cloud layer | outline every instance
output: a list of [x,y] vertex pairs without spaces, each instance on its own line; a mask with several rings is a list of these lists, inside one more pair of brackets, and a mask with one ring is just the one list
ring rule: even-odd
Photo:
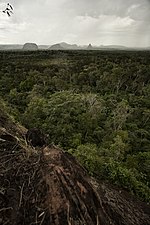
[[[82,45],[90,43],[94,45],[103,45],[116,44],[137,47],[135,46],[141,47],[150,46],[150,1],[148,0],[114,0],[71,0],[35,0],[31,2],[30,0],[11,0],[11,3],[14,7],[14,15],[9,18],[1,12],[0,15],[0,43],[16,43],[35,42],[39,44],[51,44],[63,41],[71,43],[76,43]],[[4,9],[7,3],[2,0],[0,0],[0,10]]]

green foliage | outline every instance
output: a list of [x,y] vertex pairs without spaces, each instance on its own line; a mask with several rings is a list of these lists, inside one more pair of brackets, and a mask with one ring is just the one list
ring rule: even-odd
[[31,128],[36,127],[41,127],[41,126],[43,122],[46,118],[46,108],[47,102],[44,98],[35,96],[32,96],[32,99],[29,103],[27,109],[24,114],[23,117],[24,123],[28,128],[31,127]]
[[94,94],[87,94],[85,95],[81,94],[77,94],[70,92],[65,91],[57,93],[51,95],[46,99],[39,96],[33,96],[33,95],[23,116],[23,120],[26,126],[31,127],[35,126],[36,127],[41,127],[45,132],[49,134],[51,141],[62,146],[67,149],[71,147],[76,148],[78,144],[87,142],[88,139],[92,144],[95,140],[96,132],[93,131],[98,130],[97,121],[101,116],[103,108],[103,103],[100,97],[99,97]]
[[15,116],[15,118],[28,128],[37,127],[43,130],[49,137],[49,141],[59,145],[68,151],[72,152],[87,169],[89,173],[102,179],[108,180],[129,190],[146,201],[149,201],[150,175],[150,78],[150,52],[131,52],[77,51],[39,51],[37,52],[0,52],[0,95],[9,106],[8,111]]
[[122,163],[120,163],[116,160],[113,159],[117,157],[109,157],[108,159],[108,155],[102,156],[101,153],[101,149],[98,149],[96,145],[88,144],[84,145],[79,145],[75,151],[71,149],[68,151],[74,155],[89,172],[92,176],[94,176],[105,179],[108,179],[119,186],[123,187],[140,197],[146,201],[150,201],[150,188],[146,182],[146,185],[143,181],[143,174],[139,174],[138,169],[137,171],[134,167],[128,168]]
[[78,158],[78,159],[85,167],[89,172],[92,175],[98,175],[101,169],[102,165],[102,163],[100,157],[98,157],[98,149],[96,145],[92,144],[87,144],[85,145],[79,145],[75,151],[74,152],[71,148],[69,151],[70,153],[74,154],[74,156]]
[[129,169],[125,167],[119,163],[114,161],[115,160],[110,160],[106,167],[106,174],[108,175],[109,179],[113,181],[114,183],[127,189],[134,193],[145,200],[146,201],[150,201],[150,189],[147,185],[140,181],[139,177],[138,176],[138,172],[133,169]]

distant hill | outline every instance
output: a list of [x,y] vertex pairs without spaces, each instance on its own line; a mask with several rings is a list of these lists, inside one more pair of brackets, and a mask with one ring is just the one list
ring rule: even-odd
[[126,46],[116,45],[106,45],[96,46],[92,46],[92,44],[87,45],[89,46],[84,46],[83,49],[88,50],[126,50],[130,48],[124,47]]
[[103,48],[107,49],[105,48],[110,49],[117,49],[124,50],[128,49],[128,47],[119,45],[109,45],[103,46],[103,45],[99,47],[101,48]]
[[47,49],[52,50],[64,50],[64,48],[60,45],[62,44],[55,44],[51,46]]
[[73,50],[81,48],[77,45],[75,44],[70,44],[63,42],[61,42],[60,45],[65,49],[72,49]]
[[33,43],[25,43],[22,49],[23,50],[38,50],[38,48],[37,44]]
[[54,50],[77,50],[82,48],[75,44],[70,44],[63,42],[59,43],[53,45],[49,47],[49,49]]

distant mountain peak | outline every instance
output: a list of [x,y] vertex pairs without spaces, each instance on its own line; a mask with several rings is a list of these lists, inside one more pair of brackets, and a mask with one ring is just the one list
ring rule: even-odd
[[88,50],[92,50],[93,48],[92,44],[90,43],[87,48]]

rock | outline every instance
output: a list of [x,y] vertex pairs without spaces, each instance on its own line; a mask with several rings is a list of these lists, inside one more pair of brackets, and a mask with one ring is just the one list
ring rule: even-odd
[[33,51],[34,50],[38,50],[38,46],[34,43],[25,43],[22,49],[25,50],[29,50]]
[[49,49],[50,50],[63,50],[64,48],[60,45],[62,44],[54,44],[56,45],[52,45]]
[[28,143],[29,144],[33,146],[34,147],[38,146],[41,147],[46,144],[46,138],[44,134],[43,135],[42,131],[36,128],[31,128],[33,129],[29,129],[26,134],[26,139]]
[[87,50],[93,50],[93,48],[91,44],[89,44],[87,48]]

